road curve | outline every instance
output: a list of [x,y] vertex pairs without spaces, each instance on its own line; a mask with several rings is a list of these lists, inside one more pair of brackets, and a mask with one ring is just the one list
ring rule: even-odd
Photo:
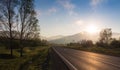
[[90,52],[80,51],[72,49],[65,48],[59,47],[53,47],[54,50],[58,52],[56,53],[60,55],[58,56],[62,56],[62,60],[64,58],[66,62],[64,63],[71,64],[68,66],[72,66],[72,69],[70,67],[70,70],[116,70],[120,70],[120,57],[116,57],[112,56],[104,55]]

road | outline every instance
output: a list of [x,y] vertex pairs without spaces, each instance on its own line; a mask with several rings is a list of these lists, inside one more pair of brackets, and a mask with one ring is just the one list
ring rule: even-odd
[[54,47],[52,48],[65,58],[70,65],[73,66],[73,69],[69,69],[72,70],[120,70],[120,57],[117,57],[105,55],[95,53],[82,51],[71,49],[58,47]]

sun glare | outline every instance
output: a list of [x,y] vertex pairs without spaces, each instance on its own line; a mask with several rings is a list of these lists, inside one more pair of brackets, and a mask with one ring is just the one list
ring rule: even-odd
[[98,27],[97,26],[92,24],[92,25],[87,26],[86,31],[91,34],[97,33],[98,31]]

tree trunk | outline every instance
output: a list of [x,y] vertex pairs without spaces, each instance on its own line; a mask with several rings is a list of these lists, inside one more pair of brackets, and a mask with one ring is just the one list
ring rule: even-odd
[[21,32],[20,39],[20,57],[24,56],[23,55],[23,44],[22,39],[23,37],[22,36],[23,34]]
[[20,57],[23,57],[23,47],[21,45],[20,50]]
[[12,29],[11,16],[11,10],[10,12],[11,4],[11,0],[9,0],[9,2],[8,7],[9,5],[8,10],[9,15],[7,16],[9,16],[8,19],[9,26],[10,30],[9,28],[10,34],[10,47],[11,53],[10,51],[12,57],[13,55],[13,49],[12,42],[13,44],[12,40],[13,42],[12,33]]
[[11,48],[11,56],[13,56],[13,48]]

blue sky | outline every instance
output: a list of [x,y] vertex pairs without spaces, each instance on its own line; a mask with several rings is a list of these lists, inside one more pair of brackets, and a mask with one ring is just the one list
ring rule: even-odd
[[38,14],[37,13],[37,18],[38,16],[41,31],[40,32],[42,36],[47,36],[47,37],[51,36],[60,35],[70,35],[81,32],[81,31],[85,31],[86,27],[92,24],[96,25],[96,27],[100,30],[104,28],[112,28],[113,33],[114,32],[118,32],[120,33],[120,0],[35,0],[35,7]]

